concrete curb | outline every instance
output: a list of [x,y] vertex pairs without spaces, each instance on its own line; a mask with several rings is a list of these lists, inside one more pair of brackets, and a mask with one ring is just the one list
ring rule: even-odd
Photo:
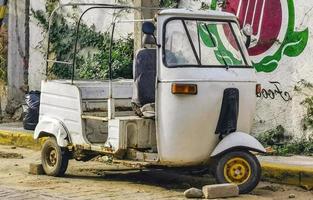
[[277,183],[299,186],[303,187],[309,190],[313,189],[313,166],[311,167],[307,167],[299,165],[290,165],[286,164],[274,163],[263,161],[261,161],[262,171],[262,180]]
[[26,132],[20,131],[14,131],[4,130],[0,130],[0,144],[7,145],[11,145],[19,147],[24,147],[37,150],[40,149],[44,141],[44,139],[40,139],[37,141],[35,141],[32,134]]
[[[313,166],[311,167],[298,165],[294,165],[282,164],[278,162],[267,162],[261,160],[262,172],[262,180],[272,182],[293,185],[300,186],[305,188],[309,190],[313,188]],[[24,147],[32,149],[39,150],[46,139],[43,138],[36,141],[33,139],[33,135],[29,132],[25,131],[25,132],[21,131],[11,130],[0,130],[0,144],[9,145],[13,145],[19,147]]]

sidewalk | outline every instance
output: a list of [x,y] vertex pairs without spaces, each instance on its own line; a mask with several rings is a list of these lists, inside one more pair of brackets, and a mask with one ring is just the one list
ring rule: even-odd
[[33,131],[30,131],[23,129],[23,126],[21,122],[15,122],[13,123],[6,123],[0,124],[0,144],[11,145],[20,147],[24,147],[34,149],[40,149],[43,142],[41,138],[37,143],[33,138]]
[[[262,167],[262,180],[267,181],[278,183],[294,185],[303,187],[307,189],[313,189],[313,157],[297,156],[288,157],[270,156],[257,156],[260,162]],[[28,131],[23,129],[22,123],[9,123],[5,124],[0,124],[0,144],[11,145],[21,147],[25,147],[33,149],[39,149],[43,143],[42,139],[37,142],[33,140],[33,131]]]
[[262,174],[263,180],[273,182],[300,186],[305,188],[309,190],[313,189],[313,157],[301,156],[282,157],[278,156],[257,156],[260,162],[262,167]]

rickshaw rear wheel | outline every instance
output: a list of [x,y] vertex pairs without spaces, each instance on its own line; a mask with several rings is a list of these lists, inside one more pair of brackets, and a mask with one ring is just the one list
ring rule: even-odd
[[55,138],[53,137],[49,137],[45,142],[42,148],[41,153],[41,159],[43,168],[45,173],[50,176],[63,176],[67,170],[69,158],[69,154],[67,149],[59,147]]
[[260,181],[261,175],[261,167],[259,162],[255,155],[252,154],[248,151],[242,151],[232,151],[222,155],[216,160],[214,173],[217,183],[233,183],[239,186],[239,194],[245,194],[250,192],[257,186]]

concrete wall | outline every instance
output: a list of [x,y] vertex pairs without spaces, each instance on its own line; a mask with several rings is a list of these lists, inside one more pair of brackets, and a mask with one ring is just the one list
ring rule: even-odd
[[[303,130],[302,122],[307,110],[301,103],[306,97],[313,95],[313,91],[309,87],[305,87],[299,83],[302,79],[308,82],[313,82],[313,56],[312,58],[313,44],[312,36],[313,28],[313,9],[313,1],[301,0],[277,0],[273,1],[267,0],[249,0],[250,4],[248,7],[248,0],[228,0],[225,8],[216,8],[237,14],[240,20],[241,25],[252,23],[254,31],[254,41],[249,51],[257,73],[259,83],[261,83],[264,89],[262,94],[258,99],[253,133],[261,133],[277,126],[282,125],[286,130],[286,134],[301,137],[313,133],[312,129]],[[39,89],[43,71],[42,70],[43,62],[42,49],[37,48],[39,43],[43,38],[40,29],[33,20],[31,23],[31,48],[29,84],[31,89]],[[181,0],[180,7],[185,7],[197,9],[201,8],[201,3],[211,3],[210,0]],[[32,8],[41,9],[43,0],[32,0]],[[125,25],[125,29],[133,31],[133,28]],[[294,90],[295,86],[300,89]],[[103,22],[102,18],[97,20]],[[212,0],[213,3],[217,1]]]
[[8,48],[8,100],[22,101],[23,99],[24,74],[24,69],[26,60],[25,59],[26,52],[25,45],[25,0],[10,0],[8,5],[10,10],[9,14],[8,31],[8,39],[9,43]]
[[[233,13],[237,15],[242,27],[246,24],[252,24],[254,33],[253,40],[249,52],[254,64],[257,74],[258,82],[262,84],[263,89],[262,94],[258,98],[257,109],[253,131],[255,133],[261,133],[281,125],[286,129],[286,134],[298,137],[306,137],[313,134],[313,128],[303,129],[303,120],[306,115],[307,109],[302,103],[304,99],[313,95],[313,90],[305,82],[313,82],[313,60],[312,56],[313,46],[312,34],[313,30],[313,12],[313,1],[299,0],[277,0],[273,1],[265,0],[225,0],[226,3],[223,9],[216,5],[212,5],[218,10],[222,10]],[[182,0],[180,7],[200,8],[202,2],[215,4],[217,0],[207,1]]]
[[[143,47],[142,44],[142,40],[143,34],[141,29],[142,25],[142,23],[135,23],[134,26],[134,32],[135,36],[134,45],[134,51],[137,52],[137,50]],[[136,11],[135,11],[134,15],[135,19],[150,19],[154,18],[155,14],[156,14],[157,10],[150,10],[146,9],[148,10]],[[159,3],[159,0],[144,0],[146,1],[138,0],[134,0],[134,7],[158,7]]]
[[[46,69],[46,62],[47,40],[47,33],[38,25],[38,21],[32,16],[30,18],[30,50],[29,67],[29,71],[28,82],[30,90],[40,90],[40,86],[41,80],[45,79]],[[113,10],[96,9],[87,13],[83,18],[83,22],[89,25],[95,25],[96,31],[107,31],[111,25]],[[130,33],[134,32],[134,23],[129,23],[127,24],[120,24],[116,25],[115,35],[119,38],[122,37],[126,37]],[[45,4],[46,0],[31,0],[31,8],[36,11],[37,10],[41,10],[45,11]],[[117,2],[116,0],[109,0],[105,2],[102,0],[81,0],[77,1],[73,1],[76,3],[104,3],[113,4]],[[65,16],[67,15],[72,16],[75,12],[70,8],[72,7],[68,7],[60,11]],[[121,19],[134,19],[134,12],[129,13],[122,13]],[[71,0],[61,0],[60,3],[64,4],[72,2]],[[80,7],[80,13],[84,11],[87,7]],[[132,1],[129,1],[129,4],[132,5]]]
[[[258,73],[258,79],[264,88],[262,95],[258,100],[257,113],[254,126],[256,133],[263,132],[271,128],[281,125],[285,128],[287,134],[298,137],[302,137],[312,133],[312,130],[303,131],[302,120],[303,120],[307,109],[300,103],[308,96],[313,96],[312,91],[302,87],[299,82],[303,79],[308,82],[313,82],[313,66],[311,53],[313,49],[312,37],[313,25],[313,21],[309,20],[313,15],[311,11],[313,7],[313,2],[302,0],[282,0],[268,10],[281,8],[280,12],[265,13],[264,19],[264,23],[268,23],[268,26],[274,26],[267,30],[264,24],[264,34],[269,34],[275,41],[268,50],[258,52],[257,47],[262,45],[257,44],[255,49],[250,52],[253,54],[252,58],[255,62],[255,66]],[[295,86],[302,88],[302,92],[295,90]],[[303,94],[304,90],[308,95]],[[270,23],[271,20],[275,22]]]
[[[254,133],[261,133],[272,128],[282,125],[286,130],[286,134],[298,137],[302,137],[313,133],[312,129],[303,130],[302,122],[307,110],[301,103],[307,96],[313,96],[312,90],[299,85],[302,79],[308,82],[313,82],[313,66],[311,53],[313,49],[312,33],[313,25],[312,16],[313,1],[295,0],[258,1],[250,0],[250,6],[246,0],[241,0],[241,8],[238,8],[240,0],[233,0],[226,6],[225,10],[237,14],[242,25],[249,23],[254,25],[254,41],[249,50],[250,55],[254,63],[259,83],[261,83],[263,88],[262,95],[258,98],[257,109],[254,126]],[[303,91],[296,91],[295,86],[301,87]],[[248,10],[247,15],[243,12]]]
[[[44,31],[40,25],[39,27],[37,20],[32,16],[31,15],[29,24],[30,28],[30,47],[29,52],[30,50],[29,65],[29,74],[28,79],[29,89],[32,90],[40,90],[40,86],[41,80],[45,79],[45,53],[47,45],[46,39],[46,35]],[[44,0],[31,0],[30,3],[30,7],[34,10],[45,10]]]

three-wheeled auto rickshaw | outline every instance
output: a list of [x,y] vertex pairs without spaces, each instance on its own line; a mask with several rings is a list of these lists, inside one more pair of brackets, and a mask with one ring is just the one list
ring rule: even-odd
[[[144,166],[163,168],[174,167],[196,167],[201,166],[210,167],[218,183],[234,183],[238,185],[241,193],[247,193],[254,189],[260,180],[261,168],[254,152],[265,153],[265,148],[250,134],[255,110],[257,85],[254,69],[248,55],[238,21],[234,15],[216,11],[197,11],[185,9],[164,9],[158,11],[154,20],[142,20],[143,43],[145,47],[137,51],[134,57],[133,80],[84,81],[73,80],[43,80],[41,87],[40,119],[35,131],[34,138],[48,137],[42,148],[42,164],[46,175],[59,176],[64,175],[70,158],[85,162],[99,155],[111,156],[114,160]],[[131,93],[131,103],[136,114],[116,116],[115,105],[119,99],[119,94]],[[82,16],[88,11],[95,9],[144,9],[125,6],[102,4],[73,4],[77,6],[89,6]],[[113,20],[111,44],[114,39],[114,27],[118,22]],[[124,84],[130,82],[133,86],[130,92]],[[61,62],[56,60],[47,60],[47,64]],[[112,74],[112,57],[108,65]],[[72,63],[74,72],[75,57]],[[75,51],[78,44],[76,38]],[[79,30],[81,18],[78,23]],[[61,7],[74,5],[70,4]]]

